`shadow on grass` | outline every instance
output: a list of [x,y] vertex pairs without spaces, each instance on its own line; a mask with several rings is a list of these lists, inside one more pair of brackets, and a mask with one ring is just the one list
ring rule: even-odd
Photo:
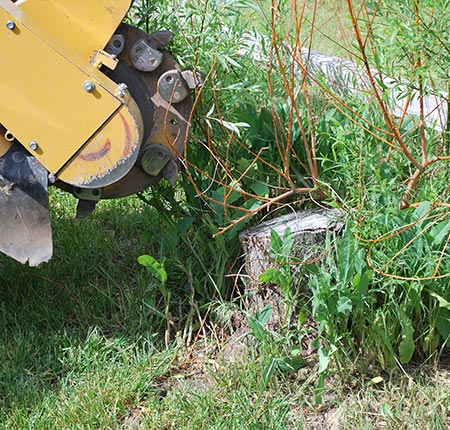
[[93,215],[84,220],[74,220],[72,203],[59,196],[63,203],[56,202],[56,209],[52,209],[54,242],[54,255],[51,261],[39,268],[25,267],[5,256],[0,256],[0,415],[6,416],[17,409],[30,410],[50,393],[57,393],[70,372],[74,372],[72,365],[67,365],[67,355],[71,349],[83,346],[93,331],[102,335],[104,339],[120,339],[121,345],[132,347],[144,340],[150,343],[158,344],[159,322],[144,303],[149,303],[158,308],[160,299],[157,288],[151,283],[145,269],[138,264],[136,259],[140,254],[157,252],[158,244],[150,242],[144,244],[140,239],[142,234],[157,223],[157,216],[151,208],[143,207],[135,198],[122,201],[103,203]]

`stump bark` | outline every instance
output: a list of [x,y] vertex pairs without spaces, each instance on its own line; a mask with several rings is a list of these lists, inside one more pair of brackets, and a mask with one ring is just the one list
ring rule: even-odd
[[292,257],[298,260],[304,260],[312,258],[317,255],[317,249],[324,241],[327,232],[335,233],[341,229],[343,225],[342,215],[339,211],[330,209],[312,209],[299,211],[273,219],[241,233],[239,237],[243,250],[245,258],[245,270],[251,285],[255,285],[259,284],[259,276],[270,267],[276,267],[273,261],[270,257],[271,245],[270,238],[272,229],[282,238],[287,228],[290,229],[293,241],[292,253]]
[[[276,331],[286,323],[286,299],[277,284],[259,282],[261,274],[271,267],[276,267],[276,262],[271,256],[271,243],[270,239],[271,231],[275,230],[279,236],[283,237],[285,231],[289,227],[293,243],[290,258],[300,263],[305,261],[317,259],[323,252],[325,248],[325,239],[327,234],[337,235],[343,226],[343,218],[341,212],[331,209],[311,209],[296,212],[273,219],[241,233],[240,240],[244,253],[247,281],[246,286],[247,308],[249,314],[254,315],[268,305],[272,306],[272,315],[268,322],[268,328]],[[292,273],[293,281],[291,288],[300,288],[306,283],[302,276],[302,270],[295,270],[303,266],[300,264],[292,266]]]

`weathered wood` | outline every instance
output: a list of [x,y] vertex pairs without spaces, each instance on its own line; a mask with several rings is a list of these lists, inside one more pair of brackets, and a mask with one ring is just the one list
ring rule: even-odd
[[[388,94],[390,97],[384,99],[392,110],[393,116],[402,117],[406,114],[419,119],[421,109],[420,105],[422,99],[424,120],[426,125],[439,131],[445,130],[448,117],[448,93],[430,88],[426,88],[422,97],[418,89],[411,89],[411,83],[382,75],[376,70],[371,70],[371,74],[380,84],[376,86],[380,94]],[[350,92],[354,94],[370,94],[374,91],[370,83],[368,74],[362,66],[358,66],[354,62],[303,48],[301,50],[302,64],[306,69],[313,81],[323,83],[340,95],[345,96],[346,92]]]
[[[240,234],[240,238],[245,258],[245,268],[247,276],[245,300],[245,307],[248,315],[254,315],[270,305],[272,309],[272,314],[266,324],[267,329],[278,332],[283,329],[290,318],[295,317],[295,310],[291,307],[285,294],[278,285],[258,282],[260,275],[268,268],[275,267],[275,263],[270,257],[270,235],[273,228],[281,238],[288,227],[290,228],[293,241],[291,257],[300,260],[318,256],[325,248],[325,238],[328,233],[337,235],[344,225],[344,219],[340,211],[329,209],[310,209],[296,212],[270,220]],[[234,326],[235,332],[224,351],[224,358],[229,359],[235,359],[241,355],[246,343],[243,338],[250,330],[248,319],[244,314],[236,313],[234,320]],[[305,285],[305,280],[297,277],[303,273],[298,270],[293,265],[292,272],[293,281],[291,286],[292,290],[300,288]],[[311,351],[311,342],[307,341],[303,352],[307,356]],[[299,291],[292,291],[294,297]],[[252,338],[247,339],[251,344]]]
[[[352,61],[333,56],[305,48],[293,48],[286,43],[280,48],[285,51],[286,57],[291,60],[300,81],[306,73],[312,84],[323,85],[329,88],[339,96],[343,97],[350,93],[354,95],[358,94],[362,96],[373,94],[373,89],[370,84],[366,69]],[[383,97],[384,101],[388,103],[393,115],[401,118],[406,114],[419,121],[422,101],[423,105],[424,124],[439,131],[446,130],[448,118],[448,93],[434,88],[425,88],[422,95],[417,89],[411,89],[412,85],[407,81],[381,75],[378,71],[373,69],[371,72],[378,82],[382,82],[377,89],[381,94],[388,94],[390,97]],[[257,38],[251,34],[247,33],[242,38],[238,53],[242,55],[250,55],[257,62],[261,64],[270,64],[270,53],[271,42],[268,38],[262,37]]]
[[270,220],[259,225],[240,234],[239,238],[245,255],[245,268],[249,281],[249,285],[254,285],[259,284],[259,278],[262,273],[269,268],[275,266],[274,262],[270,257],[271,246],[270,239],[271,231],[274,230],[281,238],[288,227],[289,228],[293,239],[292,258],[300,261],[314,258],[318,252],[318,244],[323,244],[327,232],[335,233],[341,229],[343,224],[341,212],[330,209],[309,209],[295,212]]

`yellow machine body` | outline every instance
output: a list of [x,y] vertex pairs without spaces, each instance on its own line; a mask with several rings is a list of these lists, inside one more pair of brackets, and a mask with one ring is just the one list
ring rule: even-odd
[[159,31],[149,34],[121,22],[131,7],[132,0],[101,0],[97,1],[75,0],[0,0],[0,77],[0,238],[0,250],[21,262],[37,265],[51,258],[52,246],[47,187],[53,183],[78,198],[77,216],[84,216],[91,212],[100,198],[115,198],[141,191],[164,178],[172,184],[176,181],[179,168],[178,159],[182,153],[188,134],[192,104],[188,90],[192,88],[193,76],[179,70],[170,53],[165,48],[172,35],[169,31]]
[[24,25],[44,39],[46,43],[73,61],[78,65],[85,68],[90,62],[95,51],[105,46],[130,8],[132,0],[98,0],[94,1],[54,0],[26,0],[16,2],[16,6],[20,9],[17,13]]
[[[32,148],[34,157],[53,174],[57,174],[100,128],[111,128],[109,134],[113,135],[117,128],[123,128],[123,120],[115,113],[126,110],[124,103],[116,94],[118,85],[98,70],[102,63],[94,63],[99,48],[105,45],[123,18],[130,5],[129,1],[118,1],[114,8],[102,2],[44,1],[25,1],[15,4],[7,0],[0,0],[0,22],[9,23],[11,28],[0,26],[0,43],[2,47],[2,55],[0,59],[0,90],[3,96],[0,100],[1,123],[18,141]],[[113,151],[101,160],[97,160],[96,177],[104,176],[121,161],[122,151]],[[128,123],[133,142],[128,145],[137,146],[142,128],[138,114],[133,110],[125,115],[137,119]],[[74,185],[82,185],[79,166],[73,171],[67,166],[64,170],[64,180]]]

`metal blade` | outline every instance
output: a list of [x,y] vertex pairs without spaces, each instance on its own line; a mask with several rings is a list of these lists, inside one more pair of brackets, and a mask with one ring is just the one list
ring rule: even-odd
[[28,261],[30,266],[36,266],[49,260],[52,255],[52,239],[47,188],[48,182],[48,173],[43,166],[16,142],[0,160],[0,251],[15,259],[23,264]]

